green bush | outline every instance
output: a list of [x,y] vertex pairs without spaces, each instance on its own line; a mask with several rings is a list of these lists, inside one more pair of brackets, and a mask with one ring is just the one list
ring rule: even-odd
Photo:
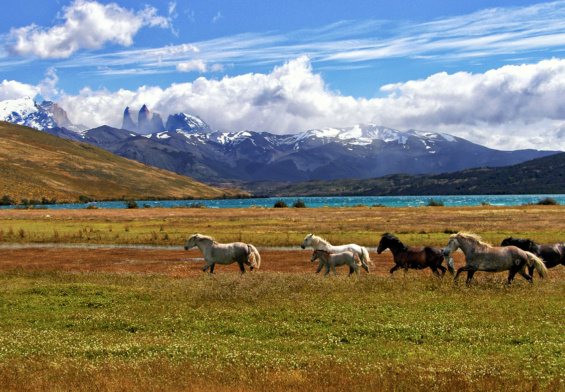
[[536,204],[540,205],[559,205],[559,204],[555,199],[548,197],[545,198],[541,200]]
[[297,201],[293,203],[292,207],[295,208],[306,208],[306,206],[304,202],[302,200],[298,199]]
[[131,200],[124,203],[126,203],[126,208],[131,209],[135,209],[139,208],[138,204],[135,201]]
[[277,200],[274,204],[274,208],[284,208],[288,207],[287,203],[285,201],[281,200]]
[[444,204],[442,200],[437,200],[437,201],[432,198],[428,201],[427,205],[428,207],[443,206],[444,206]]

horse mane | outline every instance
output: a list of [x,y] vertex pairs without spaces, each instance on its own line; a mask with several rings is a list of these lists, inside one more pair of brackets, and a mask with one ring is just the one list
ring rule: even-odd
[[331,244],[326,240],[318,236],[316,236],[313,234],[311,234],[312,238],[315,237],[317,240],[318,241],[328,246],[331,246]]
[[386,238],[387,240],[392,242],[394,243],[405,250],[406,248],[407,250],[408,246],[401,242],[401,240],[399,238],[392,234],[387,232],[387,233],[382,234],[382,238]]
[[315,249],[314,252],[322,252],[327,254],[330,255],[333,253],[329,251],[324,249]]
[[197,233],[190,237],[198,237],[199,240],[208,240],[215,241],[215,239],[213,237],[205,235],[199,234]]
[[492,245],[488,243],[483,241],[481,237],[478,235],[467,232],[460,232],[456,234],[453,234],[449,237],[456,237],[458,236],[462,238],[476,243],[477,245],[489,248],[493,246]]

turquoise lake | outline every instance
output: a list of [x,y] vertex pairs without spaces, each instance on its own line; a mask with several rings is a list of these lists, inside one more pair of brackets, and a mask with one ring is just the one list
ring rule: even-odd
[[[547,197],[554,199],[560,204],[565,204],[565,195],[537,194],[539,195],[477,195],[455,196],[394,196],[340,197],[307,197],[255,198],[251,199],[215,200],[155,201],[136,201],[140,208],[161,207],[168,208],[184,206],[188,207],[199,204],[209,208],[238,208],[261,207],[273,207],[277,200],[284,200],[289,207],[299,199],[305,203],[306,207],[310,208],[352,206],[362,205],[369,206],[379,205],[389,207],[411,207],[426,206],[431,199],[442,202],[446,206],[477,206],[487,203],[494,206],[517,206],[530,203],[534,204]],[[126,202],[95,202],[90,204],[102,208],[115,209],[126,208]],[[88,204],[58,204],[41,206],[50,209],[78,209],[85,208]],[[13,206],[1,208],[15,208]]]

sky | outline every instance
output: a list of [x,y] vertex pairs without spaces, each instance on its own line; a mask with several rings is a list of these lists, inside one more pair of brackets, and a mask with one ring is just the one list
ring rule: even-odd
[[200,117],[214,129],[225,131],[249,131],[291,134],[313,129],[350,127],[359,124],[374,124],[401,130],[417,130],[448,133],[501,151],[528,148],[565,151],[565,0],[549,2],[518,0],[460,1],[446,0],[349,0],[272,1],[256,0],[157,1],[25,0],[0,0],[0,100],[28,97],[55,101],[66,110],[71,121],[91,128],[103,125],[120,127],[126,106],[135,114],[145,104],[165,120],[168,115],[183,112]]

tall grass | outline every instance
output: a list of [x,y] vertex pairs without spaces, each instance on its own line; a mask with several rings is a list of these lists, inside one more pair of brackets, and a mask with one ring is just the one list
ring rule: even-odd
[[0,389],[24,391],[47,390],[143,390],[292,391],[395,390],[399,391],[506,390],[564,390],[565,305],[564,286],[560,281],[537,281],[532,285],[520,280],[508,288],[503,284],[504,276],[479,279],[472,287],[454,286],[449,279],[364,276],[360,278],[321,278],[306,274],[283,274],[269,273],[205,275],[195,279],[173,279],[159,275],[122,275],[98,273],[30,272],[14,270],[0,273]]

